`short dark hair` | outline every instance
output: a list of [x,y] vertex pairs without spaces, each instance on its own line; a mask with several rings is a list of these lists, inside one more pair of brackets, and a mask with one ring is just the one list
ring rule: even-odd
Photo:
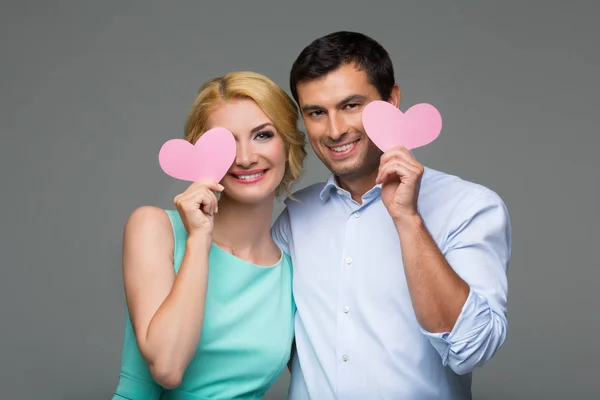
[[319,38],[315,40],[302,50],[291,68],[289,83],[293,98],[298,103],[297,85],[301,82],[319,78],[337,69],[346,64],[353,63],[366,71],[369,81],[377,90],[383,100],[387,100],[395,83],[393,65],[388,53],[377,41],[362,33],[346,31],[338,31]]

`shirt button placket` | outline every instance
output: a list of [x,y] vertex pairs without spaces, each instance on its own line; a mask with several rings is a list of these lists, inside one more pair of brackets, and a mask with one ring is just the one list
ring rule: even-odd
[[338,349],[338,359],[341,364],[337,374],[338,380],[338,385],[344,386],[353,379],[352,374],[352,369],[349,369],[356,335],[354,324],[351,311],[353,304],[352,302],[355,296],[355,289],[357,278],[356,252],[358,248],[358,234],[360,230],[359,226],[362,214],[357,209],[353,212],[349,213],[346,221],[344,243],[344,252],[342,256],[341,280],[337,311],[341,315],[338,319],[338,326],[336,346]]

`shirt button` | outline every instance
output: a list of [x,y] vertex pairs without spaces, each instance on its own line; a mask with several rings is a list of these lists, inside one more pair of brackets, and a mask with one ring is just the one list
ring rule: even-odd
[[356,218],[359,218],[360,214],[360,213],[361,212],[357,211],[353,213]]
[[343,191],[340,189],[338,189],[337,192],[340,196],[341,195],[343,194]]
[[350,310],[351,309],[347,306],[346,305],[343,309],[344,314],[345,313],[348,313]]
[[348,356],[344,354],[342,357],[342,359],[345,363],[348,359]]
[[349,266],[352,262],[352,258],[351,257],[348,257],[346,258],[346,262]]

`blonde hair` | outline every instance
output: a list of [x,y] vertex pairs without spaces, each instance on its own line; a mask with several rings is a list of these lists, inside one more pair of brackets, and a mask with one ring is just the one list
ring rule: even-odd
[[201,86],[190,110],[185,127],[185,139],[194,144],[202,134],[207,131],[207,122],[210,114],[225,103],[233,100],[248,99],[253,101],[259,106],[272,122],[276,129],[283,139],[287,157],[285,173],[282,181],[276,190],[276,196],[285,193],[291,197],[291,186],[301,176],[306,155],[304,134],[297,128],[298,118],[298,113],[295,103],[278,85],[265,76],[254,72],[244,71],[235,71],[220,77],[209,80]]

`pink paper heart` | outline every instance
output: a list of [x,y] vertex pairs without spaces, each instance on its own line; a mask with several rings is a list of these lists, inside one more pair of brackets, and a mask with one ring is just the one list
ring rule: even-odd
[[217,127],[207,131],[193,144],[183,139],[172,139],[165,142],[159,152],[159,164],[166,174],[177,179],[193,182],[202,179],[220,182],[231,166],[236,156],[236,145],[234,136],[231,132],[223,128]]
[[393,147],[403,145],[409,150],[429,144],[440,135],[442,124],[441,115],[435,107],[430,104],[422,103],[413,106],[404,113],[389,102],[378,100],[370,103],[365,107],[362,113],[362,119],[365,132],[374,143],[378,147],[384,152]]

